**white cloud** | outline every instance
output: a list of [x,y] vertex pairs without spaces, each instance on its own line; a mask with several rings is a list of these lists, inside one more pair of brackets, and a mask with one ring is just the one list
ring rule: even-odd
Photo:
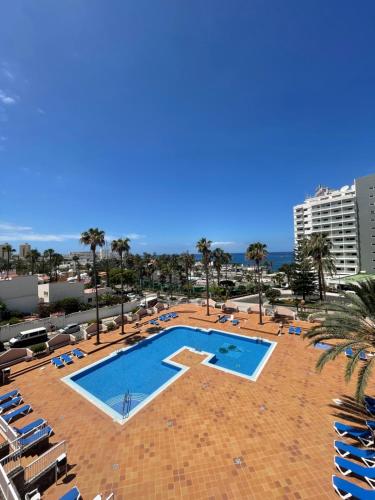
[[10,70],[5,67],[2,68],[2,73],[10,80],[14,80],[15,76],[14,75]]
[[0,89],[0,102],[5,105],[11,105],[16,103],[16,98],[12,97],[11,96],[6,94],[3,90]]
[[46,114],[45,113],[45,111],[41,108],[37,108],[37,112],[42,115]]
[[31,231],[32,229],[31,227],[27,226],[22,226],[10,223],[4,222],[0,222],[0,230],[5,231]]
[[[38,242],[61,242],[79,240],[82,234],[78,233],[40,233],[33,231],[33,227],[19,225],[7,222],[0,222],[0,241],[4,241],[15,242],[19,241]],[[140,240],[146,237],[145,236],[137,233],[131,233],[125,236],[133,240]],[[109,242],[117,238],[119,238],[110,234],[106,234],[106,240]]]
[[232,241],[215,241],[211,243],[213,244],[211,245],[216,246],[228,246],[233,245],[236,243]]

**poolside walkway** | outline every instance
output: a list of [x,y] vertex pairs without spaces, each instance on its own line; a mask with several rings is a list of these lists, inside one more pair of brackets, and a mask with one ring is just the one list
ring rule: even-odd
[[[35,411],[18,422],[23,425],[39,417],[46,418],[55,431],[52,443],[65,439],[68,444],[68,460],[71,467],[67,482],[61,480],[44,493],[44,498],[56,499],[74,485],[78,485],[84,500],[91,500],[98,493],[105,495],[113,491],[116,499],[269,499],[277,498],[292,499],[336,498],[331,483],[334,451],[332,421],[344,411],[331,400],[353,394],[353,384],[344,384],[344,357],[327,366],[322,374],[316,374],[314,366],[321,351],[308,346],[302,338],[286,334],[277,337],[269,324],[270,334],[264,329],[256,335],[277,342],[277,346],[255,383],[201,364],[197,354],[185,350],[178,355],[178,362],[185,362],[191,368],[124,425],[119,425],[60,380],[64,376],[85,366],[134,341],[134,337],[146,337],[156,330],[145,324],[138,329],[126,324],[126,335],[121,337],[119,330],[103,335],[99,351],[94,339],[80,343],[79,347],[90,355],[59,371],[49,364],[39,366],[14,378],[8,389],[19,387],[26,403],[31,403]],[[241,325],[207,323],[200,307],[189,304],[174,308],[181,316],[165,325],[180,324],[219,329],[254,337],[255,332],[243,326],[256,327],[257,316],[237,313]],[[12,368],[12,374],[32,365],[27,362]],[[375,391],[372,383],[370,393]]]

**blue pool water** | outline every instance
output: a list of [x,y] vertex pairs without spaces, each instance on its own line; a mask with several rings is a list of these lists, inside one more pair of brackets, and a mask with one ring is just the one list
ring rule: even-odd
[[[183,367],[174,366],[163,360],[185,346],[200,351],[204,351],[215,355],[207,364],[254,380],[262,366],[270,349],[276,343],[258,339],[252,339],[213,330],[203,330],[184,327],[173,327],[126,350],[122,350],[99,362],[68,377],[68,383],[78,390],[83,389],[84,396],[96,398],[96,404],[103,403],[113,411],[121,418],[127,413],[133,410],[174,377],[182,373]],[[128,391],[131,397],[126,400],[125,395]],[[109,409],[103,407],[105,412]]]

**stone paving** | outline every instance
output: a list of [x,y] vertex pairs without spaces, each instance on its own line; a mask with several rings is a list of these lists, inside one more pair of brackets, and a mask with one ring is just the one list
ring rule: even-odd
[[[19,387],[26,403],[32,403],[34,412],[18,421],[17,425],[23,425],[39,417],[46,418],[55,431],[50,443],[66,440],[68,448],[69,474],[44,492],[44,498],[56,499],[74,485],[78,486],[84,500],[113,492],[116,499],[212,499],[335,498],[331,483],[331,475],[335,470],[333,464],[333,421],[342,410],[331,401],[335,398],[344,398],[353,394],[353,384],[344,384],[344,358],[328,365],[320,375],[315,372],[315,363],[321,351],[309,346],[300,336],[259,333],[261,337],[276,341],[277,345],[256,383],[200,364],[200,356],[184,350],[175,358],[191,367],[188,371],[122,426],[61,381],[61,377],[100,359],[131,341],[134,336],[146,336],[152,331],[147,323],[136,329],[131,325],[126,325],[126,339],[117,331],[103,335],[99,351],[93,339],[80,343],[78,347],[91,354],[59,370],[48,364],[40,366],[23,363],[14,367],[13,374],[33,365],[34,370],[14,376],[8,389]],[[257,315],[237,314],[241,326],[204,322],[204,311],[197,306],[185,305],[175,308],[181,315],[166,325],[181,324],[220,329],[253,337],[254,331],[240,327],[245,324],[256,329]],[[70,350],[66,346],[61,352]]]

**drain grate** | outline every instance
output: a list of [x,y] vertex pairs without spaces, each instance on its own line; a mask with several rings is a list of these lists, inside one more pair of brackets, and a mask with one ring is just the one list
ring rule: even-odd
[[233,459],[233,463],[236,465],[242,465],[243,461],[241,457],[236,457]]
[[119,464],[112,464],[112,469],[114,470],[118,470],[119,468]]
[[174,425],[174,424],[173,420],[168,420],[167,423],[167,427],[173,427]]

